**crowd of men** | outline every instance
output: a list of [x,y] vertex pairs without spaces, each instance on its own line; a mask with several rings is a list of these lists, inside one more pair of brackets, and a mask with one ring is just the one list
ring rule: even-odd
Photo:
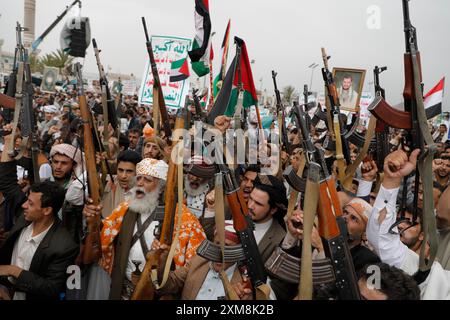
[[[204,241],[220,243],[216,223],[217,199],[224,199],[215,186],[215,166],[196,153],[184,166],[181,222],[178,217],[173,224],[174,252],[169,255],[170,246],[160,242],[158,231],[163,224],[167,175],[171,161],[171,141],[155,130],[145,130],[154,127],[152,107],[137,104],[137,97],[129,96],[123,98],[118,114],[121,121],[120,133],[104,128],[101,114],[93,113],[100,134],[108,130],[108,151],[96,154],[98,167],[105,160],[109,168],[99,205],[93,205],[87,186],[87,176],[81,128],[83,124],[76,90],[63,91],[55,94],[43,93],[35,89],[33,105],[38,121],[40,181],[31,184],[29,154],[16,161],[11,147],[20,148],[21,134],[11,134],[11,124],[5,122],[5,108],[0,117],[0,124],[4,131],[1,143],[0,180],[0,299],[131,299],[151,251],[160,251],[162,259],[172,259],[169,271],[164,261],[160,262],[157,279],[167,278],[163,286],[156,287],[155,299],[167,297],[190,300],[217,300],[233,296],[243,300],[255,299],[255,293],[250,284],[245,260],[216,262],[197,255],[197,250]],[[447,114],[440,123],[430,122],[434,139],[438,147],[433,163],[433,195],[439,244],[436,260],[428,272],[419,272],[419,255],[422,248],[428,253],[428,244],[423,232],[421,214],[423,188],[412,183],[405,187],[403,178],[414,174],[420,149],[407,153],[397,146],[402,143],[402,132],[391,128],[389,138],[390,153],[385,157],[382,183],[375,161],[364,161],[356,171],[352,190],[345,190],[337,183],[339,201],[347,228],[347,239],[361,297],[370,300],[387,300],[450,299],[450,161],[449,118]],[[288,281],[271,269],[270,263],[281,251],[298,258],[302,256],[303,225],[303,201],[295,201],[294,210],[288,214],[289,199],[297,195],[281,174],[290,165],[296,173],[301,165],[304,152],[299,130],[292,122],[287,126],[289,148],[282,152],[279,174],[263,175],[261,164],[239,164],[234,171],[253,226],[253,233],[268,276],[269,299],[288,300],[298,296],[298,281]],[[101,256],[88,266],[80,261],[80,253],[85,248],[90,219],[101,217]],[[339,181],[334,153],[323,149],[325,131],[311,127],[311,133],[316,147],[324,151],[328,170]],[[337,290],[334,281],[320,281],[313,276],[313,299],[337,299]],[[311,235],[312,263],[326,259],[326,252],[316,222]],[[228,205],[225,199],[225,247],[239,245],[240,238],[233,226]],[[75,265],[81,269],[81,286],[69,287],[67,269]],[[400,219],[401,186],[407,188],[406,209],[401,215],[402,219],[392,233],[391,226]],[[379,287],[368,286],[371,274],[366,270],[375,265],[380,271]],[[96,105],[101,105],[101,93],[86,92],[88,104],[94,111]],[[214,125],[222,131],[234,125],[232,119],[220,115]],[[414,218],[414,187],[419,187],[418,216]],[[349,144],[353,160],[358,154],[358,147]],[[175,115],[169,115],[172,128],[175,122]],[[189,107],[190,114],[195,114],[195,108]],[[223,272],[229,281],[227,287]]]

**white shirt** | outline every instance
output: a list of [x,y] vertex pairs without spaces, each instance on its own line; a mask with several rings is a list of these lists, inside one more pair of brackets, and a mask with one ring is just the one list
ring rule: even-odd
[[255,223],[255,228],[254,233],[255,239],[258,245],[259,245],[259,243],[271,226],[273,221],[273,219],[270,219],[269,221],[262,223]]
[[[220,297],[225,297],[225,292],[222,281],[220,278],[220,274],[217,272],[210,266],[209,272],[208,272],[204,281],[197,295],[196,300],[216,300]],[[231,280],[237,265],[238,264],[234,264],[227,269],[225,271],[229,281]]]
[[[27,227],[22,230],[18,240],[15,244],[14,247],[11,260],[11,265],[14,265],[24,270],[28,271],[35,253],[41,242],[53,224],[49,226],[46,230],[32,237],[34,222]],[[25,300],[26,294],[23,292],[16,292],[13,298],[15,300]],[[10,281],[14,283],[15,280],[10,276]]]
[[[131,261],[141,261],[141,264],[139,266],[140,271],[142,272],[145,266],[146,261],[146,257],[144,255],[139,238],[134,245],[130,249],[128,257],[128,261],[126,271],[126,276],[131,282],[131,275],[135,270],[135,264]],[[145,241],[149,250],[151,249],[151,245],[154,239],[154,231],[160,222],[156,221],[152,221],[144,233]],[[144,223],[151,213],[147,213],[143,214],[137,214],[141,216],[142,223]],[[137,224],[136,222],[134,229],[133,236],[137,231]]]
[[[398,234],[393,234],[389,233],[389,229],[396,222],[396,200],[399,188],[393,189],[386,189],[381,185],[379,193],[374,204],[371,216],[370,216],[366,231],[368,239],[383,262],[401,269],[412,276],[419,270],[419,256],[402,243]],[[435,261],[428,276],[424,282],[419,285],[422,300],[450,300],[450,271],[444,270],[440,264]],[[379,225],[378,220],[380,215],[380,211],[385,208],[387,212],[385,218]],[[393,230],[399,232],[396,226]]]

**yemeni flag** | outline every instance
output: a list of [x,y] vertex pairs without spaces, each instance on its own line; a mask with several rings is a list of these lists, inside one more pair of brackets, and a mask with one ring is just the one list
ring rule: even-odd
[[221,48],[221,57],[222,55],[221,66],[220,71],[214,80],[213,87],[213,92],[214,98],[218,96],[217,95],[220,89],[219,89],[217,85],[219,82],[223,82],[223,81],[225,77],[227,61],[228,53],[229,42],[230,28],[230,20],[229,20],[223,40]]
[[184,58],[179,60],[171,62],[170,81],[171,82],[175,82],[182,81],[188,78],[190,74],[189,72],[189,68],[187,60],[187,58]]
[[216,117],[222,115],[230,117],[234,116],[239,94],[238,89],[240,86],[243,91],[243,107],[248,108],[252,106],[257,106],[257,96],[252,74],[250,63],[245,42],[241,39],[235,36],[235,40],[237,52],[227,73],[221,89],[211,111],[208,116],[207,121],[208,123],[213,124]]
[[201,77],[209,73],[210,53],[210,46],[211,24],[210,16],[209,11],[209,0],[195,0],[195,18],[196,34],[193,43],[192,50],[188,52],[189,56],[191,60],[192,68],[197,75]]
[[430,119],[442,113],[442,102],[444,93],[445,77],[439,81],[439,83],[424,96],[424,103],[427,119]]

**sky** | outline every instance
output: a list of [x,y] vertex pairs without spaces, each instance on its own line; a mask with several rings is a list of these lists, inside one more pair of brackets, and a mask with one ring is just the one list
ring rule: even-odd
[[[381,84],[386,90],[387,100],[393,105],[401,102],[404,83],[403,56],[405,49],[401,0],[271,0],[209,0],[212,25],[212,30],[217,33],[213,38],[213,45],[216,53],[215,70],[218,71],[219,51],[228,19],[231,19],[231,35],[245,39],[250,59],[254,59],[253,72],[256,87],[273,91],[271,69],[278,72],[278,87],[292,85],[301,93],[304,84],[309,84],[313,73],[312,90],[323,91],[321,47],[325,47],[331,57],[330,68],[337,67],[367,70],[364,91],[373,91],[373,69],[375,65],[389,67],[381,76]],[[101,50],[102,64],[112,72],[128,74],[132,73],[141,79],[147,55],[141,17],[145,15],[150,34],[194,38],[194,0],[82,0],[81,15],[90,17],[92,34]],[[418,42],[422,60],[423,81],[427,92],[444,76],[449,76],[450,70],[450,0],[410,0],[410,18],[418,31]],[[0,0],[0,38],[6,40],[2,50],[13,52],[15,44],[15,21],[23,22],[23,0]],[[36,0],[36,38],[44,31],[72,0]],[[40,47],[42,53],[47,53],[60,48],[59,36],[67,16],[47,37]],[[92,46],[89,46],[84,63],[86,72],[98,72]],[[450,98],[448,93],[444,101],[444,109],[450,110]],[[236,48],[230,45],[229,64]],[[308,67],[313,63],[320,64],[313,72]],[[445,86],[448,90],[450,78]]]

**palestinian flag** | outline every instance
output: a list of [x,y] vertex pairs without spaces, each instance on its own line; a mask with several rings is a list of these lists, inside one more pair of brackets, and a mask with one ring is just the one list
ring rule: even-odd
[[220,89],[217,85],[219,82],[223,82],[223,81],[225,77],[227,61],[228,53],[229,42],[230,28],[230,20],[229,20],[223,40],[221,48],[222,58],[220,71],[214,80],[213,87],[213,92],[214,98],[218,96],[217,95]]
[[188,78],[190,74],[189,73],[189,68],[187,60],[187,58],[185,58],[180,60],[174,61],[171,64],[170,78],[170,82],[175,82],[182,81]]
[[426,115],[427,115],[427,119],[430,119],[442,113],[442,103],[444,92],[445,77],[439,81],[439,83],[424,96],[424,103]]
[[227,73],[221,89],[207,120],[208,123],[213,124],[216,117],[222,115],[230,117],[234,116],[239,94],[238,89],[240,86],[243,91],[243,107],[248,108],[252,106],[257,106],[257,96],[252,74],[250,63],[245,43],[242,39],[235,37],[235,41],[237,48],[237,53]]
[[191,60],[192,68],[197,75],[201,77],[209,73],[210,53],[210,44],[211,26],[211,22],[209,12],[209,0],[195,0],[195,17],[196,35],[193,42],[192,50],[188,52],[189,56]]

